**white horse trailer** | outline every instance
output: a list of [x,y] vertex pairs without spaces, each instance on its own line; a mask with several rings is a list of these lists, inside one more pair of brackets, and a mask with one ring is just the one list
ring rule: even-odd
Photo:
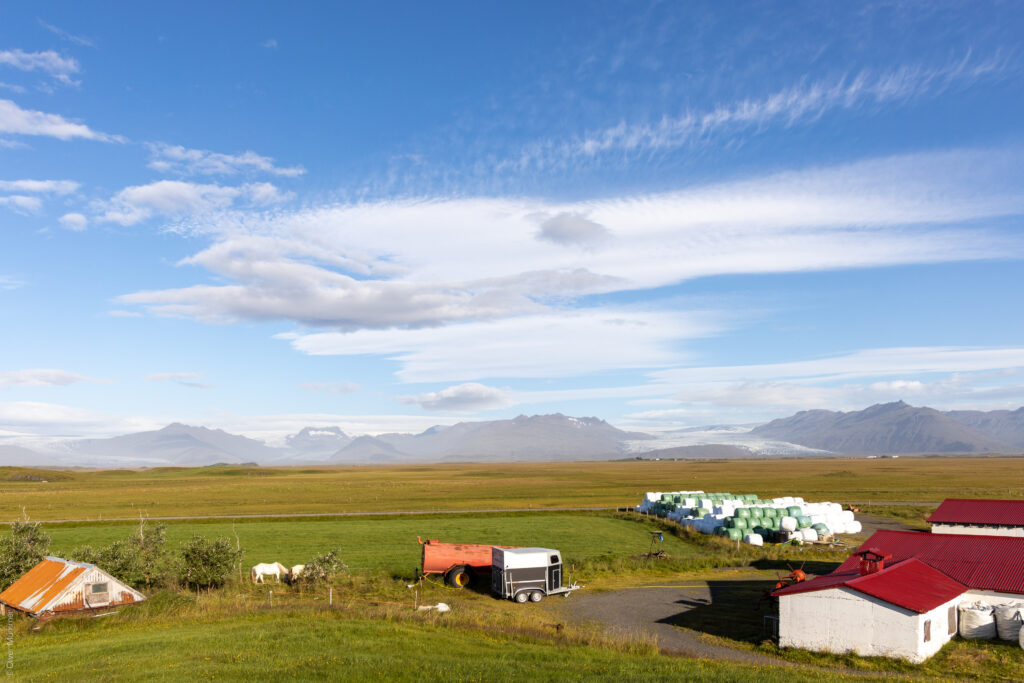
[[512,599],[522,604],[528,601],[538,602],[548,595],[562,594],[567,596],[573,591],[583,587],[576,584],[563,585],[563,565],[559,550],[540,548],[508,548],[492,547],[492,592],[502,598]]

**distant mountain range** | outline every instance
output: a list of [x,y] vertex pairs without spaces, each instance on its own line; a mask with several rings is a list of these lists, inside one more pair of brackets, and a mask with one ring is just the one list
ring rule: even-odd
[[1014,411],[939,411],[925,407],[913,407],[901,401],[850,412],[811,410],[755,427],[726,425],[678,430],[657,436],[621,430],[596,417],[577,418],[560,414],[523,416],[508,420],[464,422],[449,426],[436,426],[418,434],[393,433],[353,437],[336,427],[308,427],[286,438],[282,447],[272,447],[260,441],[218,430],[175,423],[162,429],[109,438],[66,441],[46,453],[12,445],[0,445],[0,465],[29,466],[133,467],[257,463],[262,465],[603,460],[627,457],[705,459],[785,456],[936,453],[1024,453],[1024,407]]
[[926,407],[914,407],[901,401],[893,403],[875,405],[860,411],[836,412],[825,410],[802,411],[788,418],[775,420],[750,430],[751,435],[781,440],[817,449],[844,454],[981,453],[1018,453],[1024,451],[1024,408],[1013,411],[956,411],[942,412]]

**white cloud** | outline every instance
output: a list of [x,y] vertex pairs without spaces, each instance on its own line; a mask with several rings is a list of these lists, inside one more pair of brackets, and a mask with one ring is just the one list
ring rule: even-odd
[[38,197],[34,197],[22,195],[12,195],[10,196],[0,197],[0,206],[6,206],[20,213],[34,213],[40,210],[42,202]]
[[47,136],[63,140],[79,138],[107,142],[122,142],[122,138],[94,131],[85,125],[68,120],[59,115],[32,110],[21,109],[15,102],[0,98],[0,133],[7,134]]
[[[121,296],[122,303],[146,305],[157,314],[187,316],[209,321],[289,319],[313,326],[346,329],[427,326],[541,313],[584,295],[661,287],[704,276],[746,273],[777,273],[1009,257],[1024,255],[1024,241],[1011,231],[999,232],[976,220],[1024,213],[1024,154],[1011,150],[968,150],[892,157],[686,189],[676,192],[564,203],[525,198],[480,198],[388,201],[324,206],[294,211],[252,212],[233,211],[196,217],[187,227],[192,233],[211,236],[213,245],[180,263],[202,266],[228,282]],[[162,211],[223,209],[232,202],[238,189],[164,181],[129,191],[170,197]],[[537,238],[537,216],[578,216],[608,231],[602,249],[572,249]],[[111,208],[110,219],[130,223],[155,211],[156,200],[125,196]]]
[[24,286],[24,282],[10,277],[8,276],[0,275],[0,290],[13,290]]
[[172,172],[184,175],[231,175],[247,172],[261,172],[279,176],[294,177],[304,174],[305,170],[302,166],[282,167],[275,166],[272,158],[249,151],[234,155],[212,152],[207,150],[189,149],[182,146],[169,145],[162,143],[152,143],[147,145],[151,154],[150,168],[163,172]]
[[74,231],[82,231],[86,229],[88,225],[88,220],[82,213],[67,213],[60,217],[59,221],[64,228]]
[[469,412],[496,408],[508,405],[509,399],[507,391],[477,383],[466,383],[446,388],[441,391],[412,396],[401,396],[396,399],[403,403],[418,405],[425,410],[436,411]]
[[259,44],[263,47],[270,49],[278,49],[278,42],[275,38],[271,38]]
[[95,47],[95,43],[91,40],[85,37],[72,34],[54,25],[49,24],[39,18],[39,24],[62,39],[81,46],[90,47]]
[[299,386],[308,391],[336,394],[344,394],[353,393],[359,389],[359,385],[352,382],[328,382],[324,383],[304,383]]
[[563,245],[592,246],[605,241],[610,237],[609,231],[603,226],[580,214],[564,212],[553,216],[539,216],[540,229],[536,235],[540,239]]
[[118,310],[116,309],[114,310],[107,311],[107,315],[112,317],[127,318],[135,318],[142,317],[142,313],[135,311]]
[[0,387],[10,387],[17,386],[26,387],[65,386],[81,382],[105,383],[109,381],[87,377],[78,373],[56,369],[24,369],[26,370],[8,371],[0,372]]
[[738,366],[715,366],[684,368],[654,371],[650,374],[656,381],[681,387],[707,385],[711,383],[798,381],[803,382],[832,382],[858,378],[909,377],[930,373],[976,372],[1024,367],[1024,348],[948,347],[907,347],[863,350],[847,354],[794,362]]
[[7,66],[24,71],[43,71],[59,82],[66,85],[78,85],[79,83],[71,79],[71,75],[79,72],[80,68],[78,63],[75,59],[63,56],[51,50],[40,52],[26,52],[19,49],[0,51],[0,65]]
[[637,312],[613,310],[569,311],[437,327],[396,330],[360,330],[349,333],[331,332],[283,335],[297,350],[313,355],[346,355],[379,354],[395,360],[400,367],[396,374],[403,382],[469,381],[485,378],[531,377],[563,377],[597,372],[666,366],[678,361],[680,353],[676,347],[679,340],[712,335],[722,330],[721,316],[705,313],[683,312]]
[[26,88],[20,85],[0,82],[0,88],[12,91],[21,94],[26,92]]
[[176,217],[184,217],[228,209],[238,199],[244,199],[256,205],[262,205],[284,201],[288,197],[278,191],[276,187],[268,183],[252,183],[237,187],[164,180],[145,185],[126,187],[102,205],[103,212],[101,220],[128,226],[136,224],[157,215]]
[[192,388],[208,388],[212,385],[198,381],[203,379],[203,375],[199,373],[189,372],[176,372],[172,373],[153,373],[145,376],[146,380],[154,382],[169,382]]
[[980,61],[968,54],[963,59],[940,67],[906,66],[883,72],[867,70],[812,82],[805,82],[763,96],[721,105],[707,111],[688,111],[673,117],[664,117],[656,122],[634,123],[622,122],[569,141],[543,141],[529,145],[515,163],[520,166],[557,164],[573,158],[590,157],[609,152],[646,153],[666,151],[707,140],[715,135],[734,135],[747,130],[759,131],[771,126],[791,127],[801,123],[813,122],[831,111],[871,108],[935,97],[945,92],[970,86],[981,79],[998,77],[1007,71],[1009,61],[1000,55]]
[[51,194],[64,195],[72,193],[78,190],[80,184],[76,182],[68,180],[37,180],[24,179],[20,180],[0,180],[0,191],[13,192],[25,192],[43,194]]

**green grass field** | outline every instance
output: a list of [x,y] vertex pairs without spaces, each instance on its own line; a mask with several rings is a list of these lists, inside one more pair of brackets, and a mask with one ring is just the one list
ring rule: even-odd
[[234,467],[76,472],[0,468],[0,520],[20,517],[23,507],[32,519],[43,520],[152,516],[331,513],[351,511],[419,511],[636,505],[645,491],[692,489],[773,495],[800,495],[809,500],[860,501],[940,501],[946,496],[1024,498],[1024,459],[996,457],[964,458],[904,458],[896,459],[791,459],[744,461],[649,461],[317,468],[244,468]]
[[106,620],[69,620],[48,624],[40,634],[19,628],[14,639],[14,672],[19,680],[98,680],[113,681],[156,680],[356,680],[563,681],[567,680],[634,681],[840,681],[841,674],[784,667],[764,667],[667,657],[650,644],[628,637],[615,644],[567,629],[549,633],[519,617],[515,628],[488,629],[447,617],[379,610],[368,614],[341,609],[310,608],[229,613],[214,607],[209,610],[191,608],[162,615],[131,615],[126,612]]
[[[303,563],[317,554],[337,547],[352,571],[383,570],[414,575],[420,560],[421,549],[416,536],[455,542],[552,547],[561,549],[567,562],[590,560],[605,555],[637,555],[648,551],[652,525],[593,513],[512,513],[506,514],[331,518],[287,520],[255,520],[232,522],[168,522],[168,541],[171,547],[195,534],[211,537],[224,536],[233,539],[235,531],[245,552],[244,564],[279,561],[287,565]],[[43,525],[52,540],[52,550],[65,553],[81,545],[100,546],[133,533],[137,525],[118,523],[91,523],[70,525]],[[675,557],[693,557],[701,551],[675,537],[665,534],[664,549]]]
[[[66,472],[0,468],[0,517],[42,520],[57,555],[82,545],[103,546],[134,531],[136,522],[110,521],[111,517],[226,515],[229,519],[167,521],[170,548],[192,535],[237,538],[246,551],[243,568],[257,562],[303,563],[315,555],[338,547],[351,572],[335,583],[336,609],[326,610],[323,591],[302,595],[284,587],[233,585],[201,596],[168,593],[104,619],[59,619],[34,632],[28,619],[16,623],[15,675],[22,680],[254,679],[637,680],[832,680],[867,673],[1001,681],[1024,669],[1024,652],[1000,646],[955,642],[922,668],[879,660],[777,651],[760,641],[760,613],[749,605],[790,561],[825,572],[846,556],[843,550],[738,547],[721,539],[687,533],[663,521],[609,512],[543,511],[553,507],[630,506],[648,490],[696,489],[801,496],[808,500],[933,502],[950,496],[1024,498],[1024,461],[1010,458],[902,458],[898,460],[845,459],[707,462],[641,462],[274,469],[236,467],[137,471]],[[684,578],[707,582],[748,579],[751,590],[729,592],[734,602],[719,600],[682,618],[681,625],[742,651],[776,654],[801,668],[768,669],[667,657],[643,634],[613,634],[565,622],[552,600],[529,610],[478,591],[456,591],[432,581],[422,587],[424,601],[449,601],[454,610],[445,616],[418,614],[405,605],[413,595],[405,586],[419,568],[417,536],[460,542],[559,547],[589,592]],[[921,525],[931,507],[871,505],[870,512]],[[466,510],[499,509],[508,512],[334,517],[306,517],[315,513]],[[637,559],[650,548],[650,531],[661,529],[669,561]],[[258,514],[293,515],[285,518],[230,518]]]

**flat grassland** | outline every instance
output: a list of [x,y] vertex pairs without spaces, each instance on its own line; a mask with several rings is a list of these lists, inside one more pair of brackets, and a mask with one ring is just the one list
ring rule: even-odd
[[936,502],[948,497],[1024,498],[1024,459],[1003,457],[947,458],[904,457],[897,459],[790,459],[735,461],[641,461],[355,467],[276,468],[218,467],[186,469],[164,468],[150,470],[64,471],[0,468],[0,521],[20,518],[23,509],[35,520],[88,519],[211,515],[316,514],[348,512],[432,511],[570,507],[614,507],[637,504],[645,491],[690,489],[755,493],[765,496],[796,494],[811,500]]
[[[503,680],[831,680],[898,675],[999,681],[1024,668],[1024,655],[1017,646],[955,642],[924,667],[855,657],[783,652],[760,640],[761,610],[751,604],[789,563],[805,563],[808,571],[826,572],[846,555],[842,550],[738,547],[726,540],[687,533],[662,521],[606,511],[554,511],[550,508],[632,506],[649,490],[697,489],[773,495],[801,495],[808,500],[912,502],[912,506],[872,506],[871,510],[918,523],[933,503],[948,497],[1024,498],[1024,460],[994,457],[743,461],[634,461],[590,463],[284,468],[222,467],[133,471],[61,471],[0,468],[0,519],[42,519],[54,553],[65,554],[82,545],[101,546],[134,532],[139,517],[185,517],[167,522],[170,548],[193,534],[234,539],[246,550],[242,568],[257,562],[299,563],[337,547],[351,572],[334,584],[334,609],[328,609],[323,589],[305,595],[283,586],[233,583],[222,590],[199,595],[170,591],[104,619],[59,619],[33,631],[33,621],[17,619],[14,641],[14,678],[68,680],[190,679]],[[612,632],[566,618],[561,599],[525,606],[491,598],[485,592],[455,591],[435,581],[422,584],[422,603],[450,602],[453,611],[444,615],[412,611],[407,584],[417,571],[420,550],[415,536],[454,541],[557,547],[591,591],[670,581],[726,581],[745,576],[751,590],[706,606],[701,615],[717,626],[683,623],[737,650],[736,661],[708,661],[665,656],[647,634]],[[665,531],[662,547],[672,558],[652,561],[642,558],[657,530]],[[753,667],[743,659],[754,652],[780,657],[780,667]],[[317,517],[342,512],[417,512],[426,514]],[[286,515],[251,520],[244,515]],[[720,628],[734,621],[744,629]]]

